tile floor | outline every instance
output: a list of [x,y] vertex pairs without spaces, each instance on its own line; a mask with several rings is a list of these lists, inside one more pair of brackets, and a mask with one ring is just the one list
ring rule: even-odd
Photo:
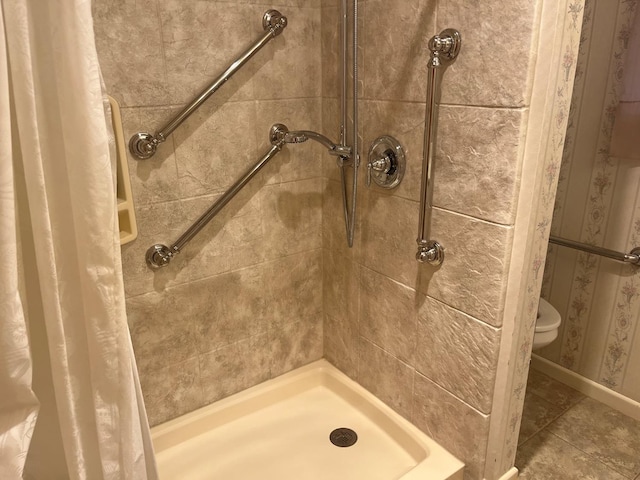
[[640,480],[640,421],[635,420],[539,372],[531,369],[529,377],[515,465],[520,471],[520,480]]

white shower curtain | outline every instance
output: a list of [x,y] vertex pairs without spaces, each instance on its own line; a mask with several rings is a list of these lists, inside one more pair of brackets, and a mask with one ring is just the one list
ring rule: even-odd
[[90,1],[0,0],[0,269],[0,478],[4,480],[21,479],[39,410],[32,383],[32,360],[27,332],[34,328],[36,312],[41,310],[57,415],[68,474],[73,479],[157,479],[147,424],[126,319],[120,260],[114,181],[115,165],[110,146],[93,31]]

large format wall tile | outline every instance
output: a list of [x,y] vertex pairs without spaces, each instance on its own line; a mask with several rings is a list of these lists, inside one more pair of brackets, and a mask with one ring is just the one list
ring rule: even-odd
[[269,329],[269,343],[271,352],[270,375],[274,377],[322,358],[323,354],[323,330],[322,313],[303,317],[297,321]]
[[[127,149],[129,170],[132,190],[135,206],[147,205],[160,202],[179,199],[180,194],[173,139],[170,138],[159,146],[155,155],[151,158],[144,160],[133,158]],[[127,142],[136,133],[141,132],[154,133],[168,119],[173,115],[174,110],[169,108],[121,108],[124,137]]]
[[267,306],[268,296],[264,286],[264,269],[261,265],[220,275],[189,284],[190,292],[191,316],[196,328],[198,349],[199,353],[205,353],[259,334],[266,334],[268,325]]
[[145,206],[136,206],[136,215],[138,230],[138,236],[135,241],[125,245],[121,249],[125,290],[126,296],[133,296],[154,291],[162,291],[166,288],[189,281],[190,271],[185,266],[188,259],[186,255],[179,255],[172,260],[171,267],[156,270],[150,269],[146,262],[146,252],[152,245],[159,244],[171,245],[189,224],[183,213],[183,204],[179,201],[173,201]]
[[363,91],[361,99],[426,101],[426,77],[428,54],[427,40],[435,33],[435,2],[431,0],[406,1],[402,0],[368,0],[365,5],[366,20],[362,34],[364,53]]
[[416,370],[483,413],[490,414],[499,351],[500,331],[429,297],[424,297],[419,312],[418,335],[415,366]]
[[434,166],[434,205],[447,209],[502,224],[514,224],[517,202],[517,190],[519,186],[526,115],[522,109],[490,109],[486,108],[442,106],[440,110],[437,149],[437,155]]
[[275,330],[285,325],[318,317],[322,312],[323,295],[322,290],[322,249],[318,249],[278,259],[264,264],[264,289],[268,298],[269,325]]
[[361,278],[361,289],[359,315],[360,334],[365,338],[406,363],[413,364],[417,337],[416,291],[409,288],[371,270],[363,267]]
[[427,265],[421,265],[419,272],[418,290],[478,319],[495,326],[501,326],[513,232],[512,228],[505,227],[434,208],[432,220],[432,237],[441,242],[445,249],[445,260],[441,267],[436,269]]
[[464,403],[456,397],[416,372],[414,385],[413,410],[413,422],[440,444],[465,463],[465,479],[478,479],[483,478],[484,460],[485,451],[480,446],[488,434],[489,418]]
[[95,37],[100,64],[108,93],[118,100],[121,106],[147,106],[170,105],[172,101],[168,88],[162,42],[162,32],[159,25],[157,0],[97,0],[92,2]]
[[140,380],[149,422],[151,426],[159,424],[204,406],[206,402],[203,396],[199,372],[198,359],[193,357],[181,363],[157,369],[147,370],[140,369]]
[[265,381],[270,378],[269,344],[267,334],[264,333],[217,349],[200,356],[200,367],[203,395],[205,402],[210,403]]
[[463,105],[520,107],[527,106],[530,100],[532,54],[531,50],[536,2],[520,1],[505,2],[501,0],[452,0],[445,2],[438,2],[437,13],[437,33],[446,28],[455,28],[460,31],[463,43],[457,59],[448,69],[443,79],[442,102]]
[[154,292],[127,299],[127,313],[130,326],[132,341],[140,369],[146,371],[183,362],[194,354],[196,343],[196,333],[194,324],[192,320],[192,303],[188,296],[189,286],[180,286],[173,288],[169,288],[160,293]]
[[271,99],[320,97],[322,80],[320,60],[321,54],[321,32],[320,28],[321,14],[320,9],[312,8],[300,8],[290,7],[280,12],[287,16],[289,24],[283,33],[273,41],[275,45],[272,58],[257,69],[254,79],[255,99]]
[[379,347],[365,339],[361,337],[360,348],[360,354],[364,360],[360,365],[358,381],[376,396],[406,418],[410,420],[412,413],[412,397],[414,378],[414,371],[411,366],[399,360]]
[[183,198],[199,195],[223,192],[233,184],[258,159],[254,133],[256,117],[255,102],[237,102],[221,104],[211,98],[209,103],[205,104],[188,119],[173,134],[176,147],[176,160],[180,183],[180,187]]
[[[243,51],[264,33],[261,26],[262,16],[255,8],[247,5],[239,5],[229,8],[216,2],[202,1],[159,0],[159,8],[162,25],[164,55],[166,59],[167,76],[171,91],[173,104],[181,104],[188,103],[207,87],[234,62]],[[213,95],[218,103],[228,100],[253,99],[253,83],[251,78],[258,65],[268,61],[269,55],[273,56],[273,45],[269,45],[240,70]]]
[[266,245],[269,245],[268,257],[273,258],[321,248],[322,196],[322,179],[318,178],[308,180],[265,186],[262,207],[265,220],[265,235]]

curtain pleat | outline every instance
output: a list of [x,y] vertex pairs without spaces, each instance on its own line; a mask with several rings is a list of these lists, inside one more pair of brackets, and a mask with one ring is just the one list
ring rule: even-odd
[[[1,124],[20,144],[3,148],[2,193],[2,221],[11,224],[14,234],[20,218],[5,217],[5,211],[15,210],[15,202],[4,191],[17,183],[5,164],[20,161],[27,201],[33,241],[55,400],[67,467],[72,479],[153,479],[157,477],[126,319],[117,220],[115,184],[115,158],[110,153],[108,124],[105,120],[104,99],[95,47],[90,1],[44,2],[33,0],[2,0],[5,61],[3,92],[15,105],[15,118],[8,118],[3,108]],[[27,331],[16,293],[15,312],[10,311],[11,299],[3,300],[3,315],[22,328],[10,347],[23,352],[19,369],[3,358],[2,368],[21,373],[24,378],[24,404],[32,409],[31,417],[25,412],[20,423],[27,438],[34,426],[27,427],[27,419],[35,416],[36,405],[30,385],[31,361],[28,354]],[[12,382],[8,398],[15,402],[20,392],[20,382]],[[13,270],[3,273],[2,282],[17,276],[19,261],[16,257]],[[29,458],[38,459],[38,452],[29,452]],[[3,348],[6,321],[2,320]],[[0,442],[5,442],[5,435],[0,431]]]

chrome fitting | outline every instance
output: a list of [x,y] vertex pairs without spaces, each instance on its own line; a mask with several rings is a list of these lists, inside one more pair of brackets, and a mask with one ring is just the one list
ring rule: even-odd
[[285,142],[285,137],[289,130],[284,124],[277,123],[271,126],[269,133],[269,140],[272,145],[281,147]]
[[164,245],[160,244],[156,244],[148,249],[145,256],[146,262],[150,268],[154,269],[158,269],[167,266],[177,252],[172,252],[170,248]]
[[461,35],[456,29],[445,29],[438,35],[433,36],[428,43],[428,47],[431,53],[429,63],[429,67],[434,68],[447,65],[455,60],[460,50],[461,44]]
[[421,263],[427,263],[438,266],[442,264],[444,259],[444,248],[436,241],[418,240],[418,250],[416,254],[416,260]]
[[153,156],[156,152],[158,144],[161,142],[149,133],[140,132],[135,134],[130,138],[129,145],[129,150],[133,157],[144,160]]
[[263,17],[262,25],[264,30],[270,30],[274,37],[279,35],[284,29],[287,25],[287,17],[283,16],[279,11],[273,9],[266,11]]

